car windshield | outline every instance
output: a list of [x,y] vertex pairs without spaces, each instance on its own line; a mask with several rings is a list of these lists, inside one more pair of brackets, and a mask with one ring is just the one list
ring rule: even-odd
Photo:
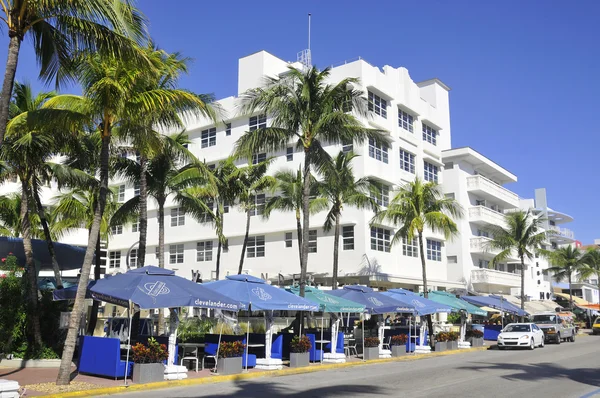
[[600,317],[599,317],[593,322],[596,324],[600,324]]
[[533,322],[537,324],[552,324],[556,323],[556,315],[535,315],[533,318]]
[[502,331],[507,332],[531,332],[530,327],[529,325],[517,324],[515,325],[509,325]]

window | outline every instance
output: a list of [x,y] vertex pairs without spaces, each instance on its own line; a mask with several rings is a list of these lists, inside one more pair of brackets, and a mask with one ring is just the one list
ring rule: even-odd
[[211,241],[205,241],[203,242],[197,242],[197,262],[212,261],[213,253],[213,242]]
[[123,233],[123,226],[121,225],[114,225],[116,226],[111,226],[111,234],[114,235],[118,235]]
[[266,115],[262,115],[254,116],[250,117],[249,122],[249,131],[253,131],[266,128]]
[[489,238],[489,232],[485,230],[478,229],[477,232],[477,236]]
[[308,253],[317,253],[317,230],[309,230],[308,249]]
[[121,251],[113,251],[109,252],[109,268],[120,268],[121,256]]
[[478,263],[478,267],[482,269],[489,269],[489,267],[490,261],[481,259],[479,259]]
[[389,186],[379,183],[374,183],[375,192],[371,192],[371,198],[373,198],[379,206],[386,207],[389,205]]
[[451,199],[455,199],[455,193],[447,193],[446,192],[445,197]]
[[172,208],[171,211],[171,227],[181,226],[185,225],[185,211],[181,208],[177,207],[179,208]]
[[[198,220],[198,222],[203,223],[207,223],[211,221],[212,219],[211,215],[207,212],[203,212],[199,215]],[[212,211],[214,208],[214,202],[210,201],[208,201],[204,204]]]
[[435,261],[441,261],[441,242],[435,240],[427,239],[427,259]]
[[436,145],[437,139],[437,130],[436,130],[424,123],[422,125],[423,140],[430,143],[434,145]]
[[291,248],[292,246],[292,234],[291,232],[287,232],[286,234],[285,232],[285,247],[287,248]]
[[254,236],[248,238],[247,253],[247,258],[265,257],[265,236]]
[[402,149],[399,150],[400,160],[400,167],[401,169],[410,173],[415,173],[415,155]]
[[132,227],[131,228],[132,232],[139,232],[139,220],[138,222],[132,223]]
[[437,166],[427,162],[424,162],[424,179],[427,181],[432,181],[437,183],[438,181],[438,168]]
[[254,203],[253,209],[250,210],[250,214],[251,216],[262,215],[264,212],[266,199],[265,194],[257,194],[259,195],[254,195],[250,198]]
[[387,118],[387,100],[383,99],[370,91],[368,93],[368,109],[378,115],[384,118]]
[[403,255],[405,256],[414,257],[418,257],[419,255],[418,242],[418,238],[414,238],[409,242],[407,238],[403,237],[402,241]]
[[354,250],[354,226],[345,226],[342,228],[343,250]]
[[169,245],[169,263],[172,264],[180,264],[184,262],[184,244],[177,244],[173,245]]
[[155,258],[158,259],[160,255],[159,252],[159,247],[155,247]]
[[139,196],[140,194],[140,185],[139,183],[135,183],[134,186],[134,196]]
[[205,148],[213,146],[217,145],[216,144],[216,128],[212,128],[201,131],[201,148]]
[[386,143],[381,144],[377,144],[374,139],[369,139],[369,156],[384,163],[388,164],[388,147]]
[[459,261],[457,261],[457,256],[447,256],[447,263],[450,264],[455,264]]
[[229,244],[228,239],[226,239],[222,246],[223,252],[224,253],[228,253],[229,251]]
[[294,151],[293,147],[287,147],[286,152],[286,159],[288,162],[293,161],[293,157]]
[[448,162],[444,164],[444,169],[447,170],[453,169],[454,165],[454,163],[452,162]]
[[231,134],[231,125],[232,127],[231,123],[227,123],[225,124],[226,130],[225,129],[226,136],[230,136]]
[[129,260],[129,267],[133,268],[137,268],[138,264],[138,249],[133,249],[130,251]]
[[514,264],[507,264],[507,272],[512,273],[520,273],[521,269],[521,266],[522,265],[513,263]]
[[390,252],[390,238],[391,234],[390,230],[384,228],[376,227],[371,227],[371,249],[374,250],[386,252]]
[[404,111],[400,109],[398,109],[398,123],[399,127],[403,128],[403,129],[413,133],[413,116]]
[[342,143],[342,151],[343,153],[347,153],[353,151],[353,143],[351,142],[349,143]]
[[223,212],[224,214],[229,213],[230,205],[228,201],[224,201],[223,206]]
[[256,165],[257,164],[266,161],[267,157],[266,158],[266,153],[261,153],[257,154],[253,154],[252,157],[252,164]]
[[118,202],[124,202],[125,198],[125,185],[119,185],[117,188],[117,198]]

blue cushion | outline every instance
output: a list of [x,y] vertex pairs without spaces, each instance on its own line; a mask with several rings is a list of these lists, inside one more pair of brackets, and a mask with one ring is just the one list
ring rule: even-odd
[[[256,365],[256,355],[254,354],[248,354],[247,359],[247,367],[255,367]],[[242,367],[245,368],[246,368],[246,355],[245,352],[242,358]]]
[[275,338],[275,339],[272,344],[271,351],[271,357],[277,359],[283,359],[283,337],[284,336],[280,335]]
[[126,361],[121,361],[120,344],[120,340],[115,338],[108,338],[88,336],[83,336],[80,340],[80,355],[78,368],[78,372],[117,378],[118,377],[125,377],[126,366],[127,368],[127,375],[130,376],[134,362],[130,361],[128,367]]
[[311,349],[309,352],[309,357],[311,362],[314,362],[321,361],[323,350],[320,350],[316,349],[316,342],[315,344],[316,339],[314,334],[306,334],[307,338],[310,340],[311,344]]

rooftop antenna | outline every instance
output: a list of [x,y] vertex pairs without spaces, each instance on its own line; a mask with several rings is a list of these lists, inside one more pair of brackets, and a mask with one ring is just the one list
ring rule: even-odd
[[311,45],[311,13],[308,13],[308,48],[302,51],[297,54],[297,61],[302,64],[307,68],[309,68],[312,66],[311,51],[310,47]]

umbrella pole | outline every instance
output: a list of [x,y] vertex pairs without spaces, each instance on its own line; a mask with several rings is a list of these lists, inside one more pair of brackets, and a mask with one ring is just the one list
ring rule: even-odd
[[131,331],[132,321],[131,312],[129,307],[131,307],[131,302],[129,302],[128,310],[129,326],[127,345],[126,364],[124,381],[126,388],[127,386],[127,379],[129,367],[129,354],[131,346]]
[[218,346],[216,354],[215,363],[215,371],[217,368],[218,362],[218,358],[220,347],[221,340],[223,327],[224,326],[224,322],[221,321],[221,325],[219,333]]
[[364,345],[365,336],[365,332],[364,325],[365,321],[364,312],[361,317],[362,319],[362,356],[362,360],[365,361],[364,355],[365,351],[364,353],[365,346]]
[[324,314],[322,311],[322,317],[321,334],[321,361],[320,363],[322,366],[323,362],[323,353],[324,349],[323,342],[323,338],[324,320]]

